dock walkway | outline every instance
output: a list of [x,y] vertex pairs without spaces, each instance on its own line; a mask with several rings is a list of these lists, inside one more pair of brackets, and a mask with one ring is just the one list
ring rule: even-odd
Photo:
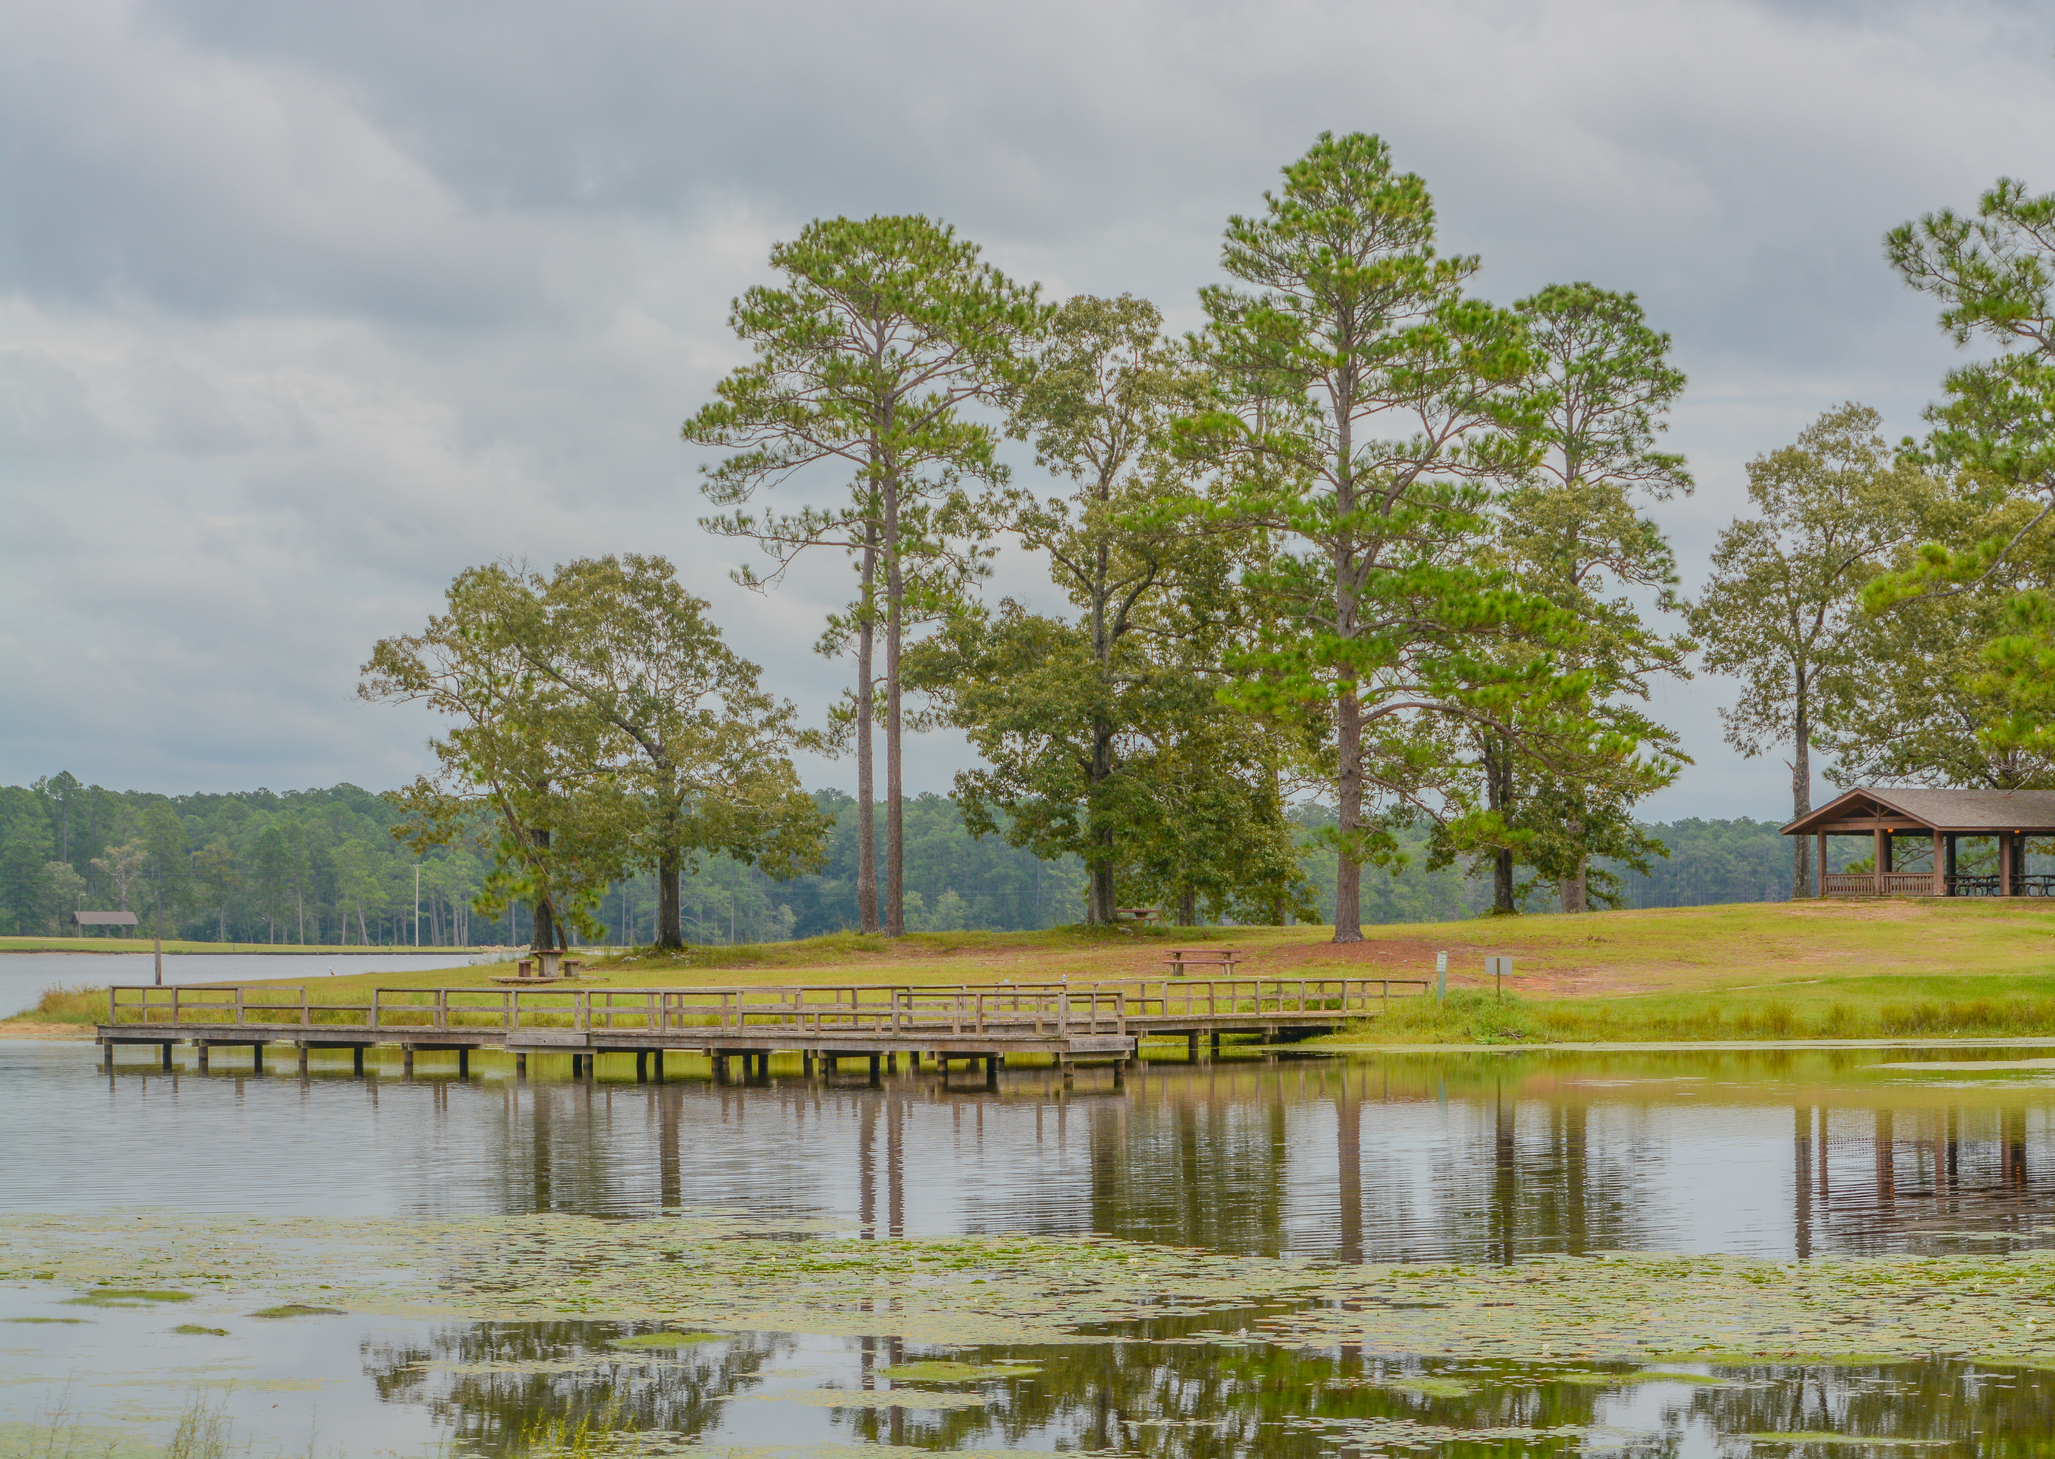
[[1299,1039],[1386,1010],[1393,996],[1422,996],[1426,980],[1329,978],[1199,978],[1112,984],[1017,984],[937,986],[865,984],[629,989],[500,988],[372,989],[365,1004],[317,999],[309,988],[118,985],[109,988],[108,1020],[95,1029],[109,1067],[120,1045],[157,1045],[168,1069],[176,1043],[194,1045],[203,1069],[210,1046],[250,1046],[260,1070],[267,1045],[292,1046],[303,1070],[311,1049],[351,1049],[361,1074],[365,1049],[398,1047],[409,1070],[416,1051],[456,1051],[464,1075],[472,1050],[495,1049],[513,1054],[520,1075],[530,1053],[569,1054],[585,1075],[599,1053],[634,1053],[640,1078],[669,1051],[711,1057],[716,1079],[727,1078],[732,1058],[763,1064],[773,1052],[800,1053],[810,1074],[815,1062],[867,1057],[874,1075],[882,1058],[981,1063],[989,1079],[1007,1058],[1039,1055],[1064,1068],[1079,1061],[1133,1061],[1142,1038],[1183,1037],[1194,1060],[1225,1033]]

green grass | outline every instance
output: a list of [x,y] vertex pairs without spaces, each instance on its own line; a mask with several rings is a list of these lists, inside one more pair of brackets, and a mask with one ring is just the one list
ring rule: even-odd
[[[1391,1012],[1329,1042],[1463,1044],[2055,1035],[2055,901],[1885,901],[1801,902],[1501,918],[1369,928],[1362,943],[1336,946],[1326,928],[1063,928],[1017,933],[919,933],[897,940],[846,932],[786,943],[636,952],[590,962],[575,987],[598,989],[869,983],[935,985],[1160,980],[1169,946],[1231,943],[1243,950],[1242,977],[1433,978],[1435,953],[1449,953],[1451,995],[1445,1002],[1394,998]],[[304,980],[314,1003],[365,1003],[375,987],[385,1005],[399,1004],[410,990],[477,989],[498,1005],[491,978],[511,972],[511,963],[406,973],[351,973],[344,963],[336,976]],[[71,988],[50,991],[20,1022],[85,1027],[105,1019],[105,989]],[[244,982],[247,1003],[297,1007],[301,982]],[[1480,977],[1483,956],[1511,955],[1516,970],[1502,1003]],[[458,1022],[498,1022],[482,997]],[[316,1013],[315,1022],[358,1021],[361,1014]]]
[[1835,979],[1807,985],[1784,985],[1747,992],[1706,991],[1540,1001],[1507,993],[1502,1002],[1483,989],[1456,989],[1442,1003],[1430,998],[1397,1003],[1389,1015],[1357,1024],[1322,1044],[1419,1044],[1482,1045],[1568,1043],[1836,1040],[2055,1036],[2055,973],[2033,977],[1956,975],[1914,978]]

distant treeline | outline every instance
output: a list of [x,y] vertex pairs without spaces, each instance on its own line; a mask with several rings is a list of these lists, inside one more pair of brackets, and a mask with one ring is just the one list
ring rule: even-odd
[[[278,793],[269,790],[171,797],[83,785],[66,775],[0,790],[0,932],[57,934],[73,909],[137,911],[147,929],[154,906],[145,823],[152,805],[174,814],[188,870],[165,907],[166,935],[191,940],[283,944],[413,945],[416,865],[420,873],[420,944],[428,946],[522,943],[530,933],[522,912],[487,918],[470,905],[482,886],[483,860],[459,847],[417,858],[389,834],[399,815],[383,797],[351,785]],[[1082,921],[1086,877],[1075,857],[1045,862],[995,836],[973,837],[949,797],[923,794],[905,803],[907,919],[910,930],[1027,930]],[[681,884],[688,940],[710,944],[787,940],[855,926],[856,839],[851,797],[828,789],[813,798],[835,820],[823,871],[780,883],[724,857],[689,869]],[[1781,900],[1789,895],[1791,853],[1774,822],[1688,820],[1645,827],[1671,851],[1647,876],[1618,866],[1625,906],[1650,907]],[[1490,908],[1491,879],[1456,865],[1430,870],[1425,830],[1402,838],[1409,862],[1399,873],[1365,872],[1364,920],[1395,923],[1461,919]],[[616,883],[600,910],[611,942],[649,941],[657,889],[652,876]],[[1311,843],[1332,814],[1317,806],[1298,813],[1308,844],[1303,860],[1325,918],[1332,914],[1334,852]],[[1551,908],[1554,884],[1534,887],[1530,909]]]

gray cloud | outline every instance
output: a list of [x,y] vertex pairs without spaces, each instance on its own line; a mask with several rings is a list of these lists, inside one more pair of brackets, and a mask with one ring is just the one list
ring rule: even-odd
[[[866,5],[139,3],[6,1],[0,91],[0,661],[11,687],[0,715],[0,778],[68,769],[103,782],[183,788],[401,779],[421,764],[424,721],[352,701],[356,665],[376,636],[417,626],[464,564],[628,549],[669,553],[779,687],[816,715],[846,676],[809,652],[821,614],[848,586],[826,562],[757,600],[726,581],[737,547],[698,532],[694,465],[675,428],[738,356],[724,323],[729,298],[762,278],[765,249],[815,215],[920,210],[944,217],[1051,292],[1136,290],[1189,326],[1228,212],[1247,210],[1319,129],[1380,131],[1436,191],[1446,248],[1483,255],[1482,288],[1503,299],[1571,277],[1637,290],[1694,379],[1672,435],[1693,460],[1702,490],[1663,512],[1691,574],[1741,498],[1740,465],[1845,397],[1869,401],[1905,432],[1954,354],[1880,262],[1882,230],[1929,207],[1968,204],[2000,172],[2055,186],[2055,20],[2029,4],[1627,3]],[[1721,686],[1703,680],[1664,691],[1664,707],[1701,761],[1657,813],[1777,815],[1782,771],[1726,753],[1712,721]],[[929,739],[909,767],[916,788],[945,789],[963,747]],[[1002,567],[1000,589],[1052,601],[1026,559]],[[813,780],[848,781],[847,766],[810,765]]]

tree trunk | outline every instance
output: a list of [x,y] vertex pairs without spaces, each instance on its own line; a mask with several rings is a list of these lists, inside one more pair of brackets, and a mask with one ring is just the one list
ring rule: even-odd
[[675,949],[683,947],[680,883],[682,869],[680,852],[675,845],[668,845],[659,852],[657,868],[657,925],[655,931],[654,946]]
[[661,793],[666,797],[660,814],[657,874],[657,921],[655,931],[655,946],[675,950],[683,947],[680,877],[682,870],[681,800],[671,765],[658,766],[663,778]]
[[1194,887],[1187,886],[1181,890],[1179,898],[1178,917],[1178,925],[1185,927],[1196,926],[1196,895]]
[[366,946],[370,945],[370,940],[364,917],[361,902],[357,910],[357,916],[359,923],[361,941]]
[[[1502,748],[1493,740],[1486,739],[1483,756],[1488,808],[1504,819],[1510,815],[1512,796],[1510,763]],[[1511,915],[1517,912],[1514,852],[1508,847],[1501,847],[1492,853],[1493,881],[1493,911],[1495,915]]]
[[876,850],[873,724],[874,710],[876,535],[874,522],[866,526],[858,634],[858,679],[856,697],[858,848],[857,889],[860,931],[873,934],[880,929]]
[[[1794,755],[1792,765],[1793,821],[1810,813],[1809,720],[1805,678],[1802,673],[1798,676],[1794,712]],[[1794,836],[1792,899],[1811,896],[1811,836]]]
[[1090,877],[1087,916],[1087,924],[1112,926],[1116,920],[1114,864],[1115,833],[1103,810],[1102,796],[1111,774],[1112,730],[1108,723],[1094,724],[1094,741],[1090,777],[1088,812],[1095,825],[1091,834],[1098,855],[1089,869]]
[[1360,828],[1362,791],[1360,706],[1352,685],[1345,689],[1337,701],[1337,722],[1339,762],[1338,789],[1338,827],[1342,838],[1337,862],[1336,903],[1333,941],[1337,943],[1362,942],[1360,905],[1361,865],[1353,858],[1352,834]]
[[[1580,853],[1573,876],[1558,879],[1561,910],[1565,913],[1581,913],[1588,910],[1588,857]],[[1566,829],[1571,836],[1581,838],[1585,827],[1580,819],[1566,822]]]
[[884,536],[887,600],[885,661],[886,700],[886,877],[885,936],[895,938],[904,936],[902,731],[900,665],[903,609],[903,565],[900,551],[897,483],[888,478],[886,483]]

